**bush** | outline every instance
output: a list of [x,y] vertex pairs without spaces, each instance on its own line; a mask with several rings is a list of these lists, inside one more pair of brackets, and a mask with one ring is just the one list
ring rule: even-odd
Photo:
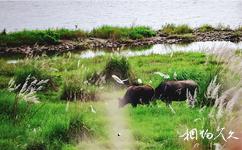
[[95,100],[96,98],[95,94],[96,90],[96,89],[94,86],[88,85],[88,80],[86,74],[84,73],[80,74],[76,73],[74,74],[70,74],[65,76],[64,79],[64,83],[62,89],[60,98],[64,100],[72,101],[75,100],[80,100],[84,101],[89,100]]
[[128,58],[122,57],[114,56],[116,57],[111,57],[111,58],[107,63],[104,70],[104,73],[106,77],[106,80],[108,80],[112,79],[112,75],[116,75],[117,76],[121,79],[129,79],[129,81],[133,81],[132,80],[134,77],[131,71],[130,65],[127,59]]
[[0,35],[0,46],[15,46],[28,45],[32,45],[37,43],[40,44],[56,44],[58,43],[60,38],[58,34],[55,31],[51,30],[42,30],[25,30],[23,31],[15,32],[4,35]]
[[154,32],[151,28],[143,26],[138,26],[136,27],[132,27],[130,30],[129,34],[129,38],[134,39],[140,39],[146,37],[151,37],[156,35],[155,30]]
[[111,39],[117,40],[122,39],[140,39],[146,37],[151,37],[156,35],[155,31],[148,27],[143,26],[131,27],[119,27],[105,25],[94,29],[90,32],[90,36],[98,38]]
[[216,29],[214,28],[210,25],[206,24],[203,25],[198,28],[198,31],[203,32],[208,32],[213,31]]
[[61,39],[75,39],[81,37],[86,37],[87,35],[87,33],[81,30],[77,30],[61,29],[50,29],[46,30],[27,30],[9,33],[7,34],[0,34],[0,46],[15,46],[28,45],[41,44],[39,45],[46,44],[57,44],[59,43]]
[[194,30],[187,25],[183,24],[183,25],[167,24],[163,26],[161,30],[163,33],[170,34],[183,34],[192,33],[193,31]]

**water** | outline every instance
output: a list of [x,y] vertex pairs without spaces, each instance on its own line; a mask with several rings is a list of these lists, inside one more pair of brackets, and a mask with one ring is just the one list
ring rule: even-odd
[[[119,52],[116,52],[116,54],[127,57],[138,56],[143,56],[155,54],[160,54],[158,55],[166,54],[170,53],[171,54],[174,52],[200,52],[209,53],[216,52],[216,53],[228,50],[232,52],[239,49],[242,49],[242,42],[236,43],[229,42],[223,41],[209,41],[207,42],[194,42],[190,44],[185,45],[173,44],[158,44],[154,45],[150,48],[143,50],[135,51],[131,49],[123,50]],[[81,52],[80,57],[83,58],[91,58],[99,56],[104,56],[102,55],[110,54],[110,52],[89,50],[87,51]]]
[[80,28],[88,30],[101,25],[105,24],[125,26],[136,25],[147,25],[157,29],[166,23],[187,24],[192,26],[196,26],[207,23],[214,25],[218,25],[220,23],[234,27],[238,26],[242,24],[242,0],[112,0],[91,0],[69,1],[32,1],[0,1],[0,30],[6,27],[8,31],[14,31],[24,29],[41,29],[61,27],[70,28],[74,28],[76,24]]

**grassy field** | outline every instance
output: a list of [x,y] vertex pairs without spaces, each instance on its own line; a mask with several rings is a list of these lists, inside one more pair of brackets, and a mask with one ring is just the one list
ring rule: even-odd
[[[215,61],[211,57],[201,53],[177,53],[165,55],[135,56],[127,59],[108,55],[97,57],[90,59],[82,59],[77,55],[68,53],[61,56],[54,56],[50,57],[46,56],[20,60],[18,64],[8,64],[4,58],[0,60],[0,98],[1,108],[0,115],[1,119],[0,132],[0,147],[4,149],[31,149],[36,148],[59,149],[75,149],[80,141],[87,139],[95,139],[102,142],[107,149],[112,145],[107,128],[108,125],[104,99],[99,100],[98,95],[104,89],[108,89],[114,85],[111,82],[103,83],[98,80],[100,76],[116,73],[137,79],[140,78],[143,82],[151,85],[155,87],[165,79],[154,74],[154,72],[161,72],[167,74],[173,79],[192,79],[199,83],[199,90],[197,106],[193,109],[188,107],[185,102],[172,104],[177,114],[173,114],[162,101],[150,106],[139,106],[135,109],[128,106],[124,108],[131,132],[135,140],[134,145],[137,149],[187,149],[191,147],[192,142],[184,142],[179,136],[178,132],[185,132],[185,127],[192,128],[200,128],[204,127],[204,122],[193,122],[199,118],[206,118],[210,109],[208,108],[200,113],[201,106],[206,105],[207,101],[204,95],[208,85],[220,68],[220,64]],[[30,74],[39,80],[44,79],[49,79],[48,83],[43,90],[36,92],[41,104],[28,104],[23,100],[18,103],[17,115],[17,119],[12,117],[13,107],[16,93],[7,91],[8,82],[13,76],[17,84],[23,84],[26,78]],[[206,148],[206,144],[201,141],[197,141],[202,145]],[[93,113],[91,107],[93,107],[97,113]],[[72,102],[68,105],[67,100]],[[121,72],[117,72],[117,70],[122,70]]]
[[[207,109],[203,112],[199,112],[199,108],[190,109],[185,103],[174,102],[173,107],[177,114],[173,114],[170,109],[169,109],[162,103],[157,105],[159,107],[139,107],[134,109],[129,107],[128,113],[130,117],[130,123],[132,127],[132,132],[134,137],[136,141],[135,145],[137,149],[162,150],[186,150],[190,149],[194,146],[192,142],[188,142],[184,140],[180,136],[184,134],[187,128],[190,129],[196,128],[197,129],[204,129],[203,122],[201,120],[197,122],[196,120],[201,119],[208,116],[209,109]],[[206,149],[206,147],[201,144],[201,148]],[[192,141],[195,142],[200,142],[196,141]]]

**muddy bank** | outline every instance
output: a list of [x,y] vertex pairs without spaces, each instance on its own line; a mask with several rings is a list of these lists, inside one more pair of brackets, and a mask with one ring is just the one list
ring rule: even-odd
[[120,50],[131,47],[144,46],[152,45],[157,44],[172,44],[187,43],[203,41],[203,42],[208,41],[223,41],[238,42],[242,41],[242,33],[237,31],[230,30],[226,31],[222,31],[200,32],[195,30],[193,33],[189,34],[175,35],[171,35],[165,34],[158,30],[155,37],[146,38],[135,40],[115,40],[109,39],[91,38],[91,37],[83,39],[71,40],[64,40],[60,41],[60,44],[52,45],[40,45],[36,44],[31,46],[25,45],[18,47],[0,47],[0,55],[7,54],[7,55],[12,54],[21,54],[30,56],[33,55],[39,55],[44,53],[49,54],[61,53],[71,51],[83,51],[89,49],[106,49],[111,51]]

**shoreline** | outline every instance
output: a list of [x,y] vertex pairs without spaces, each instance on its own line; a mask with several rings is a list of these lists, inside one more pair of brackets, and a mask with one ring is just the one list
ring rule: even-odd
[[138,39],[121,39],[104,38],[83,36],[78,38],[59,40],[57,44],[42,44],[26,45],[26,44],[19,46],[3,46],[2,47],[0,43],[0,55],[19,54],[28,56],[32,56],[44,54],[54,54],[67,52],[72,51],[82,51],[90,49],[96,50],[100,49],[104,49],[112,51],[121,50],[127,48],[133,47],[150,46],[156,44],[186,44],[194,42],[216,41],[220,41],[241,42],[242,40],[242,31],[238,30],[233,30],[229,29],[225,30],[217,30],[213,28],[213,30],[205,31],[201,31],[198,29],[192,31],[188,33],[182,33],[178,34],[174,33],[168,33],[163,29],[156,31],[154,36],[138,38]]

